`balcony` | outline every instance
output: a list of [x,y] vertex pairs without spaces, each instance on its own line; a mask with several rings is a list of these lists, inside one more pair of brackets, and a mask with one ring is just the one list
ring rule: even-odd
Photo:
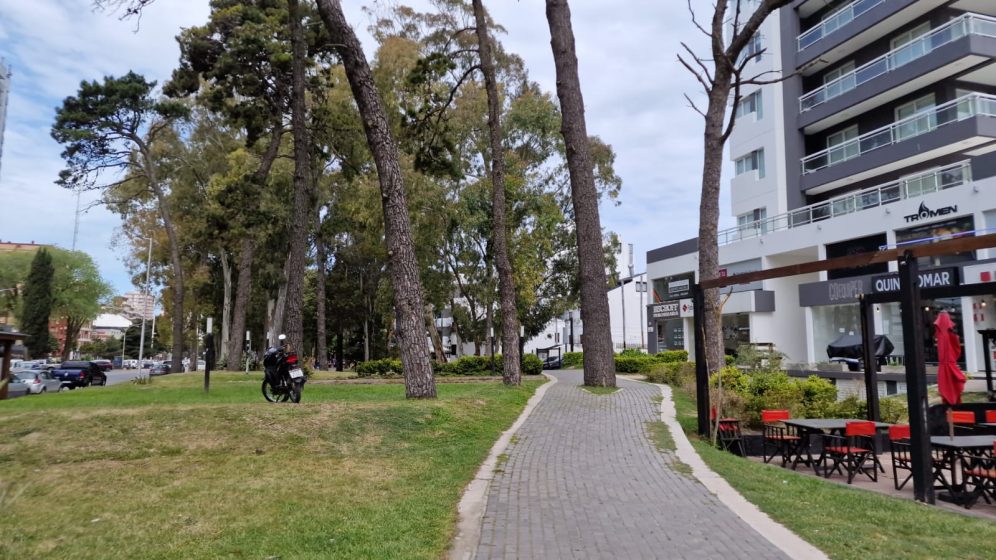
[[[817,72],[847,57],[877,40],[892,33],[913,20],[944,4],[947,0],[889,0],[882,2],[875,0],[855,0],[837,13],[802,33],[797,39],[796,67],[807,75]],[[810,0],[800,3],[796,8],[801,18],[808,18],[827,3],[823,0]]]
[[963,185],[971,182],[971,167],[969,162],[963,162],[929,171],[818,203],[762,220],[718,231],[718,245],[725,245],[779,231],[790,229],[857,212],[882,206],[903,200],[915,198],[938,191]]
[[885,0],[856,0],[823,21],[798,36],[797,41],[797,48],[800,52],[811,46],[850,23],[873,8],[885,2]]
[[[858,100],[854,97],[863,97],[867,100],[887,92],[894,99],[930,83],[923,81],[924,76],[934,81],[942,79],[988,59],[996,52],[996,18],[971,14],[965,14],[933,30],[929,33],[909,43],[891,51],[822,86],[800,97],[799,101],[803,122],[807,119],[806,113],[860,88],[863,92],[847,96],[846,107],[853,106]],[[836,103],[826,109],[835,113],[844,108]],[[974,44],[964,38],[977,38]],[[881,83],[876,86],[871,84],[876,81]],[[904,91],[897,93],[900,86]],[[912,80],[918,76],[922,80]]]
[[972,93],[931,108],[848,141],[805,157],[801,161],[801,189],[809,194],[816,194],[942,156],[967,150],[996,138],[996,96]]

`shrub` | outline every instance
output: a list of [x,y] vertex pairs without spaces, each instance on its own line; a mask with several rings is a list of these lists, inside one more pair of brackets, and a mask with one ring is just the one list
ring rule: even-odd
[[534,354],[527,354],[523,356],[522,367],[522,373],[525,375],[540,375],[542,372],[542,360]]
[[735,364],[741,368],[756,370],[760,369],[769,370],[776,370],[780,369],[784,354],[777,351],[761,349],[759,347],[747,344],[743,344],[738,347],[736,353]]
[[686,362],[671,362],[655,363],[650,371],[644,373],[648,381],[654,383],[664,383],[676,388],[683,387],[688,384],[694,385],[695,379],[695,363],[684,361]]
[[723,387],[724,391],[735,392],[741,394],[747,394],[750,386],[751,380],[749,376],[739,369],[728,365],[710,376],[710,388],[718,388],[720,378],[722,378]]
[[563,354],[562,365],[563,367],[569,369],[574,369],[583,367],[583,352],[567,352]]
[[400,359],[390,358],[385,358],[377,360],[371,360],[357,364],[356,368],[356,372],[359,377],[384,376],[398,376],[402,374],[402,367]]
[[[433,367],[435,374],[442,376],[466,376],[491,375],[492,367],[492,357],[488,356],[481,356],[467,355],[446,363],[435,363]],[[493,357],[495,373],[500,374],[503,367],[502,358],[500,354]]]
[[688,352],[684,350],[666,350],[653,355],[654,359],[660,362],[668,363],[679,362],[688,362]]
[[828,417],[837,418],[864,418],[867,414],[867,406],[865,401],[860,399],[855,395],[851,395],[846,398],[838,402],[836,402],[829,412]]
[[736,361],[735,357],[730,355],[725,355],[724,358],[725,365],[730,366],[730,365],[734,365]]
[[882,422],[893,423],[903,423],[908,422],[908,404],[900,398],[888,398],[880,400],[880,414]]
[[633,348],[623,349],[623,351],[617,355],[620,356],[635,357],[648,356],[642,350]]
[[619,354],[615,356],[615,364],[617,372],[626,374],[639,373],[646,373],[651,371],[656,363],[660,363],[647,355],[636,356]]
[[829,413],[835,405],[837,398],[837,388],[828,380],[815,375],[811,375],[804,381],[798,382],[803,392],[803,409],[802,413],[807,417],[816,418],[827,417]]

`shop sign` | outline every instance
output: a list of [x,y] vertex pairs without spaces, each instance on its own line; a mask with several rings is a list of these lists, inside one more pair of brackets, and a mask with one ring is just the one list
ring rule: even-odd
[[694,281],[694,273],[686,273],[666,278],[666,297],[671,300],[688,297],[691,293],[691,287]]
[[[937,269],[920,272],[918,276],[918,284],[921,289],[928,288],[950,287],[959,285],[958,278],[958,268],[947,268]],[[900,290],[900,281],[898,273],[889,275],[874,277],[872,281],[872,289],[874,293],[897,292]]]
[[799,291],[800,305],[805,306],[837,305],[857,302],[860,296],[871,291],[871,277],[865,276],[824,281],[799,285]]
[[996,263],[981,264],[966,266],[962,269],[963,284],[972,284],[996,282]]
[[916,213],[904,216],[905,221],[908,223],[917,222],[926,219],[957,213],[958,209],[957,205],[953,205],[939,208],[933,210],[927,207],[922,201]]
[[650,309],[648,316],[653,319],[667,319],[680,317],[680,301],[669,301],[667,302],[659,303],[648,306]]
[[694,305],[692,299],[683,299],[679,301],[679,313],[680,317],[694,317]]

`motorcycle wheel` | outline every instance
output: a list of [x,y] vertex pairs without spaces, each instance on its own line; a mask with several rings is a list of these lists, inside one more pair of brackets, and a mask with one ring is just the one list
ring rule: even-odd
[[296,382],[292,382],[290,392],[290,398],[291,402],[296,403],[300,403],[302,394],[303,387],[303,383],[295,381]]
[[290,396],[285,392],[281,392],[276,388],[270,385],[269,381],[264,380],[261,387],[262,393],[265,399],[269,402],[285,402]]

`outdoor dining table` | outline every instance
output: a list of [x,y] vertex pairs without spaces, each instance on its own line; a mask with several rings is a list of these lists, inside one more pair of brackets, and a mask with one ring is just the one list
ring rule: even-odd
[[[800,462],[810,466],[817,470],[817,466],[812,457],[810,441],[812,435],[820,433],[843,435],[849,422],[864,422],[864,419],[813,418],[803,419],[789,419],[782,421],[785,425],[797,428],[800,434],[799,444],[793,451],[795,456],[792,462],[793,471]],[[880,422],[875,422],[876,431],[887,429],[891,424]]]
[[[956,477],[957,453],[966,452],[979,455],[990,455],[993,451],[993,444],[996,439],[995,435],[962,435],[960,436],[934,436],[930,438],[931,446],[942,451],[944,465],[950,472],[950,482],[944,478],[944,468],[934,468],[935,481],[941,486],[936,488],[947,490],[951,501],[959,504],[964,497],[963,483],[959,484]],[[942,494],[939,499],[946,499]]]

